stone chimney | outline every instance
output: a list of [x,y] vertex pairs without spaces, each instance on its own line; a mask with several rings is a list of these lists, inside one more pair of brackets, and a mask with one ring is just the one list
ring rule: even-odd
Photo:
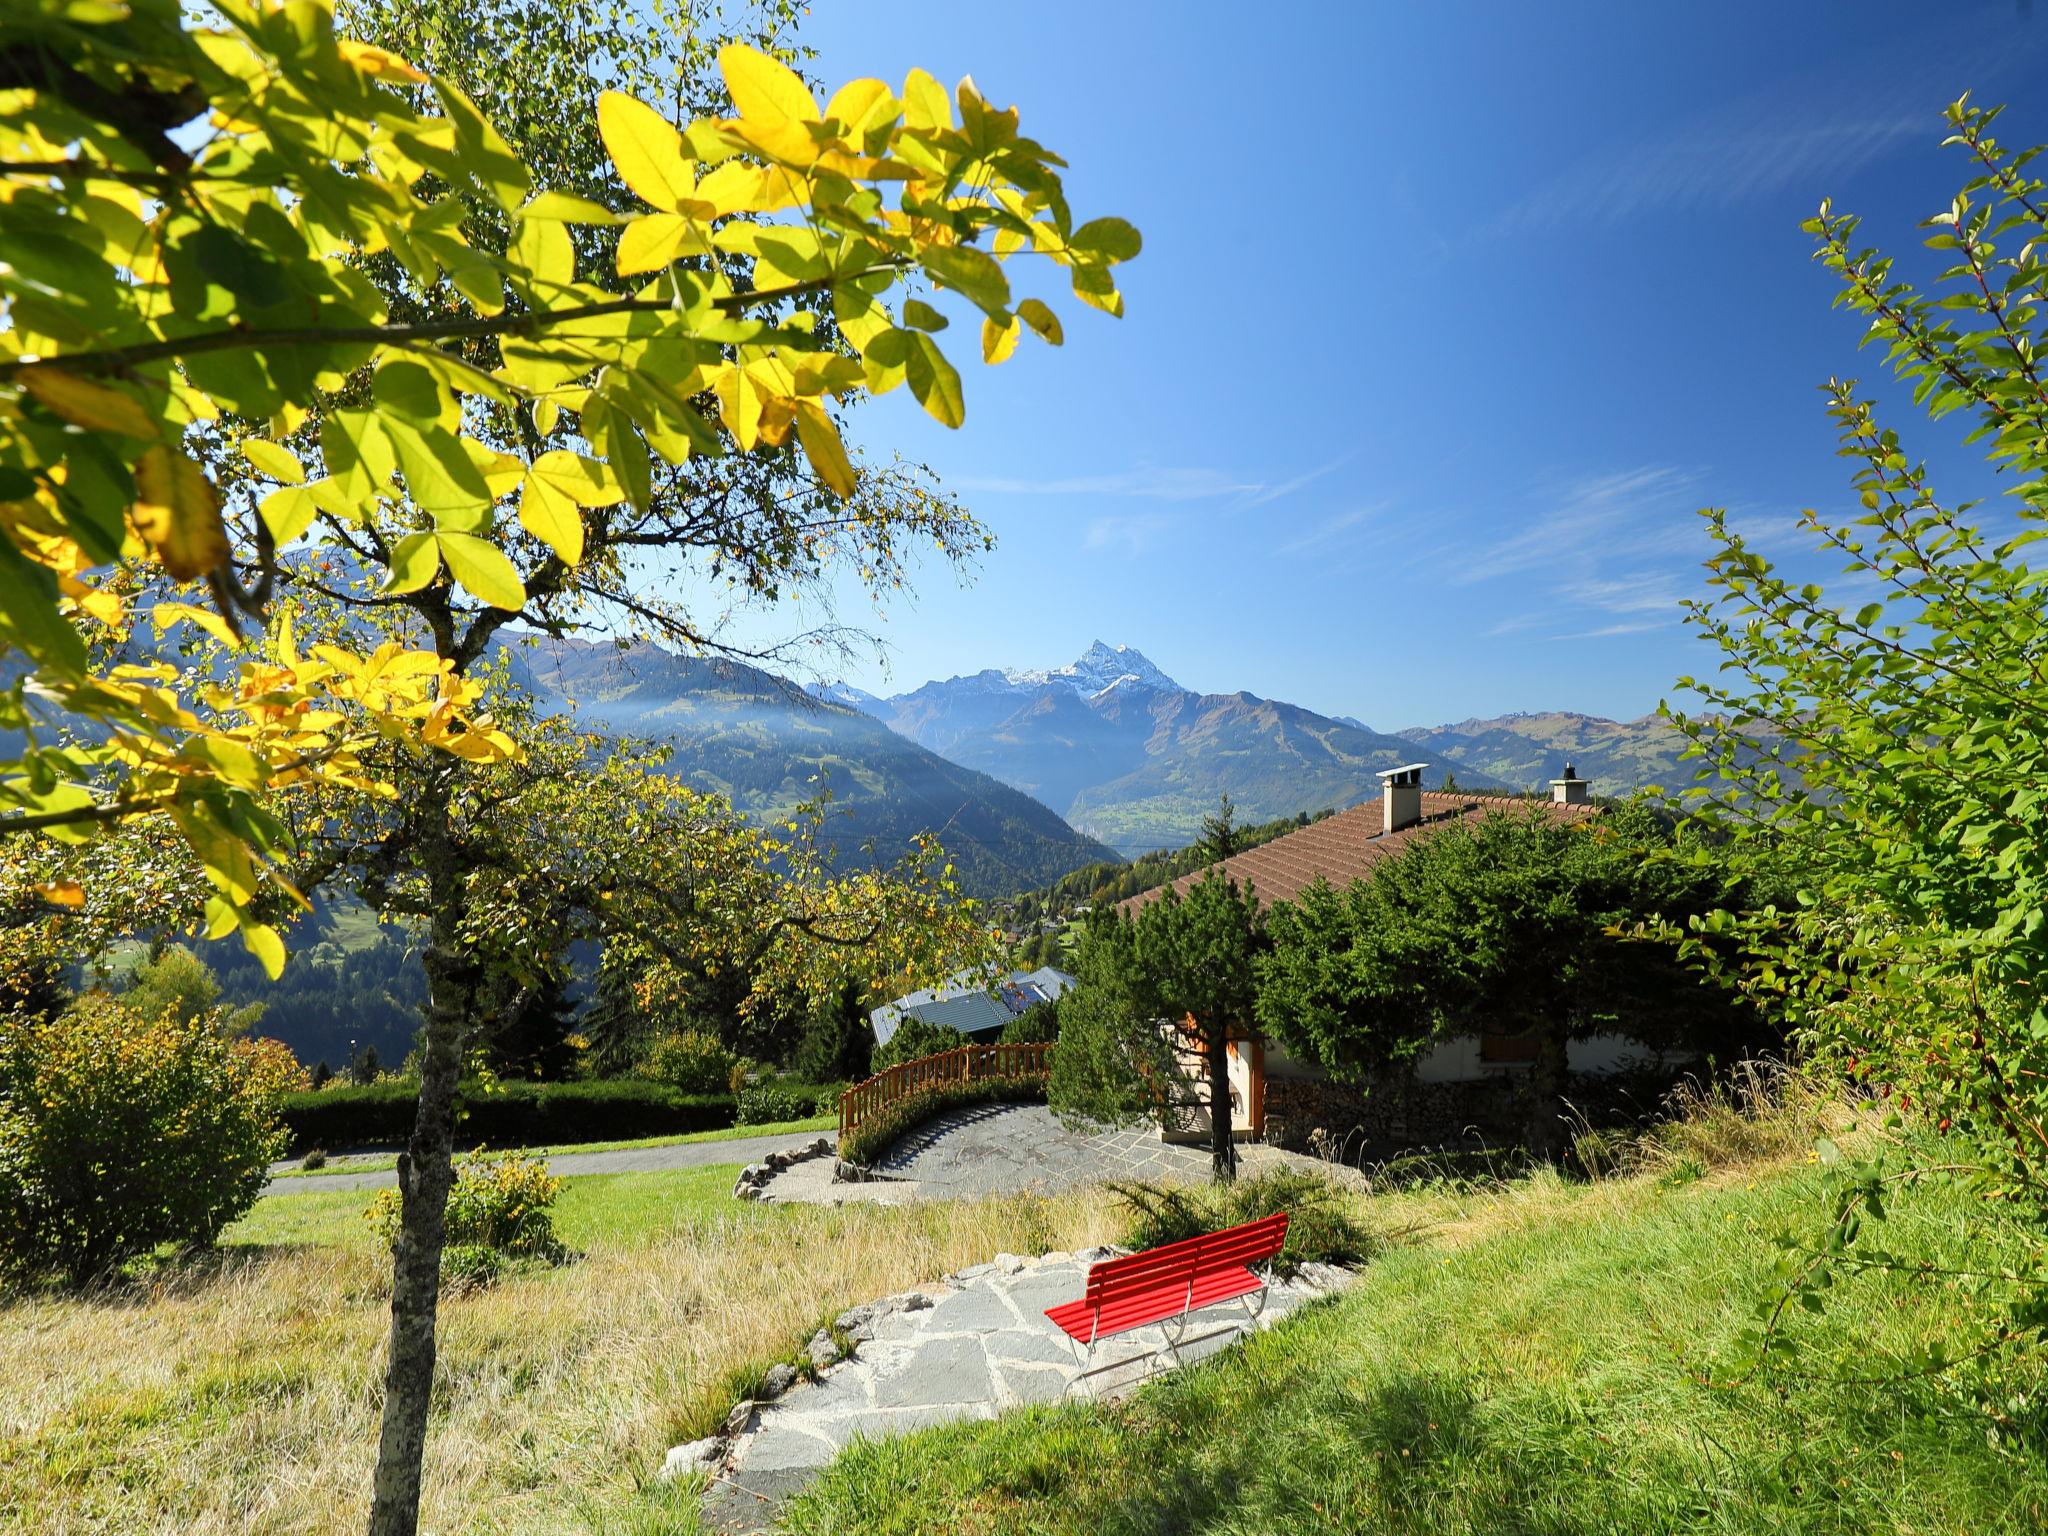
[[1383,788],[1382,836],[1415,824],[1421,820],[1421,776],[1426,764],[1412,764],[1378,772]]
[[1573,764],[1567,763],[1564,768],[1563,777],[1551,781],[1554,804],[1575,805],[1589,803],[1589,782],[1576,776]]

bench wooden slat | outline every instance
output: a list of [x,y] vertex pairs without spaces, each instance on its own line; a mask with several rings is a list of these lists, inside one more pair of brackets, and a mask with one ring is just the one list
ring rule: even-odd
[[1265,1285],[1248,1266],[1277,1256],[1284,1242],[1287,1214],[1278,1213],[1260,1220],[1096,1264],[1089,1270],[1083,1298],[1047,1310],[1047,1317],[1073,1338],[1084,1342],[1110,1336],[1255,1292]]

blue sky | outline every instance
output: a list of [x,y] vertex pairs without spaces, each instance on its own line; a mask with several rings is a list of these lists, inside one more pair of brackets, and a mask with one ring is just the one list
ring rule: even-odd
[[[1137,646],[1188,687],[1258,692],[1389,729],[1528,708],[1639,716],[1713,659],[1679,624],[1677,600],[1700,589],[1698,506],[1725,505],[1765,546],[1822,575],[1790,528],[1801,506],[1840,506],[1845,478],[1816,388],[1833,373],[1880,378],[1796,225],[1827,195],[1919,270],[1917,221],[1946,204],[1965,171],[1942,138],[1941,107],[1962,91],[2010,103],[2003,138],[2048,140],[2048,103],[2036,90],[2048,21],[2023,4],[1390,4],[1300,6],[819,0],[803,28],[824,82],[923,65],[948,82],[966,73],[1067,160],[1076,217],[1117,212],[1142,228],[1145,254],[1122,272],[1129,315],[1115,323],[1038,284],[1067,320],[1063,350],[1026,345],[999,370],[970,365],[971,329],[957,326],[969,416],[958,433],[929,424],[904,392],[858,412],[853,429],[870,453],[925,461],[994,528],[1000,543],[964,587],[941,565],[920,569],[915,596],[880,609],[841,593],[836,617],[878,633],[889,660],[845,675],[883,693],[982,666],[1059,664],[1098,637]],[[1954,493],[1990,487],[1957,431],[1899,411],[1891,417]]]

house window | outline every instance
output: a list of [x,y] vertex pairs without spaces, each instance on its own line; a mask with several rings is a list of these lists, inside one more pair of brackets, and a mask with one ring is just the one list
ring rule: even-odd
[[1538,1042],[1534,1037],[1499,1034],[1481,1034],[1480,1039],[1480,1059],[1482,1064],[1495,1065],[1534,1063],[1538,1052]]

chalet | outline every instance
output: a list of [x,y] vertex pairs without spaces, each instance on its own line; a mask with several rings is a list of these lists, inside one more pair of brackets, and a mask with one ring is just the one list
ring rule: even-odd
[[1036,1004],[1056,1000],[1077,983],[1075,977],[1048,966],[1034,971],[1014,971],[997,977],[982,971],[962,971],[936,987],[913,992],[872,1010],[869,1017],[878,1045],[886,1045],[906,1019],[913,1017],[957,1031],[968,1041],[992,1041],[1006,1025]]
[[[1332,1080],[1320,1066],[1291,1057],[1278,1044],[1254,1036],[1230,1042],[1232,1126],[1237,1137],[1301,1145],[1317,1127],[1336,1134],[1362,1133],[1366,1141],[1394,1144],[1455,1138],[1465,1127],[1513,1124],[1516,1083],[1534,1058],[1529,1042],[1510,1035],[1479,1034],[1440,1042],[1397,1082],[1375,1084],[1371,1094]],[[1421,764],[1383,771],[1381,795],[1223,861],[1220,868],[1264,906],[1292,900],[1319,879],[1341,889],[1443,829],[1499,812],[1538,813],[1569,824],[1601,814],[1589,800],[1589,786],[1568,764],[1549,801],[1421,789]],[[1642,1052],[1620,1036],[1572,1042],[1569,1065],[1574,1075],[1601,1075],[1636,1061]],[[1205,1142],[1209,1135],[1205,1100],[1163,1136]],[[1128,899],[1121,909],[1133,913],[1162,896],[1163,886]],[[1179,878],[1172,888],[1184,892],[1219,866],[1212,865]],[[1204,1100],[1207,1088],[1197,1058],[1190,1053],[1191,1076]]]

